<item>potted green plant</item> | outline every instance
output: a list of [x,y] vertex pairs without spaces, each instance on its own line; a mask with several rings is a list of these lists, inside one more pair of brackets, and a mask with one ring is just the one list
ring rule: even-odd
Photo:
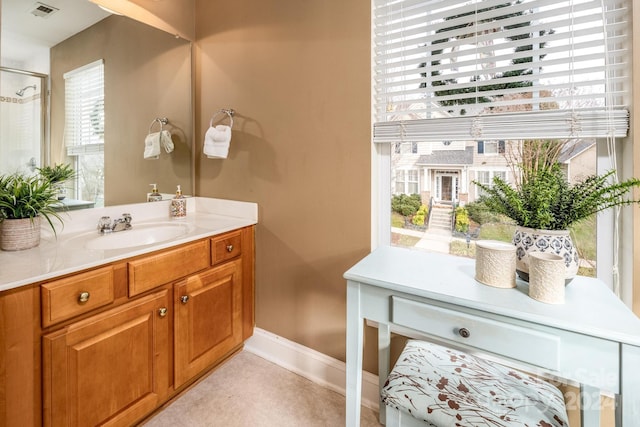
[[57,164],[53,166],[46,166],[37,169],[40,175],[44,178],[49,180],[56,191],[58,200],[63,200],[66,196],[66,190],[64,186],[64,182],[74,177],[75,175],[75,170],[68,164]]
[[577,273],[579,261],[577,252],[570,236],[569,228],[574,224],[606,209],[640,202],[627,196],[634,187],[640,187],[640,179],[632,178],[622,182],[612,182],[613,171],[600,175],[592,175],[579,182],[573,184],[568,182],[558,163],[522,167],[521,181],[514,187],[499,177],[495,177],[492,186],[474,182],[485,193],[481,200],[491,211],[504,215],[514,221],[516,225],[513,241],[517,248],[517,273],[522,278],[528,281],[528,258],[527,253],[532,251],[553,252],[564,257],[567,268],[566,282],[570,281]]
[[46,219],[55,234],[55,229],[52,219],[56,219],[63,223],[56,208],[60,204],[56,197],[56,191],[49,180],[39,176],[29,176],[19,173],[0,176],[0,249],[10,251],[27,249],[37,246],[40,241],[40,227],[42,218]]

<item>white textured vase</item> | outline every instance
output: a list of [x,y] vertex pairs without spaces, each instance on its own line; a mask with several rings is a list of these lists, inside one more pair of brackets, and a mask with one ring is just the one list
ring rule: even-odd
[[515,280],[516,274],[516,248],[512,245],[505,242],[486,240],[481,240],[476,242],[476,252],[475,279],[481,283],[491,286],[501,288],[512,288],[516,286]]
[[553,253],[533,252],[529,254],[530,267],[529,296],[541,302],[552,304],[563,304],[565,299],[565,281],[562,274],[566,271],[563,257]]
[[529,281],[529,258],[528,253],[533,252],[552,253],[562,257],[566,268],[565,283],[569,283],[577,274],[579,265],[579,257],[568,230],[540,230],[517,226],[515,230],[513,239],[513,243],[516,248],[516,271],[519,277],[525,281]]

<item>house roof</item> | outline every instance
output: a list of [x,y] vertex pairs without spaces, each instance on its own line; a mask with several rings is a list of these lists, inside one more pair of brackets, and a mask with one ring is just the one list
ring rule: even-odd
[[473,164],[473,155],[475,147],[471,146],[467,146],[464,151],[460,150],[440,150],[434,151],[430,154],[426,155],[421,155],[416,163],[420,165],[469,165]]
[[571,141],[563,147],[558,160],[560,163],[564,163],[570,160],[592,147],[596,143],[594,139],[579,139]]

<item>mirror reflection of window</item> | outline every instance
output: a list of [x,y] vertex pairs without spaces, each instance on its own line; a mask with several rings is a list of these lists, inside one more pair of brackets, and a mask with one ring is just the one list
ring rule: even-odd
[[76,199],[94,202],[96,206],[104,206],[104,60],[99,60],[64,74],[65,84],[65,143],[68,156],[71,160],[77,173],[74,185]]

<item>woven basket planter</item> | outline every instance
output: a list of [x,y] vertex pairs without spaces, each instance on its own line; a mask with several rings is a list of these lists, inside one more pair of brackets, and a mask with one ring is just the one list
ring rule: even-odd
[[16,251],[28,249],[38,246],[40,242],[40,234],[41,218],[38,216],[33,218],[15,219],[6,219],[0,222],[0,249],[7,251]]

